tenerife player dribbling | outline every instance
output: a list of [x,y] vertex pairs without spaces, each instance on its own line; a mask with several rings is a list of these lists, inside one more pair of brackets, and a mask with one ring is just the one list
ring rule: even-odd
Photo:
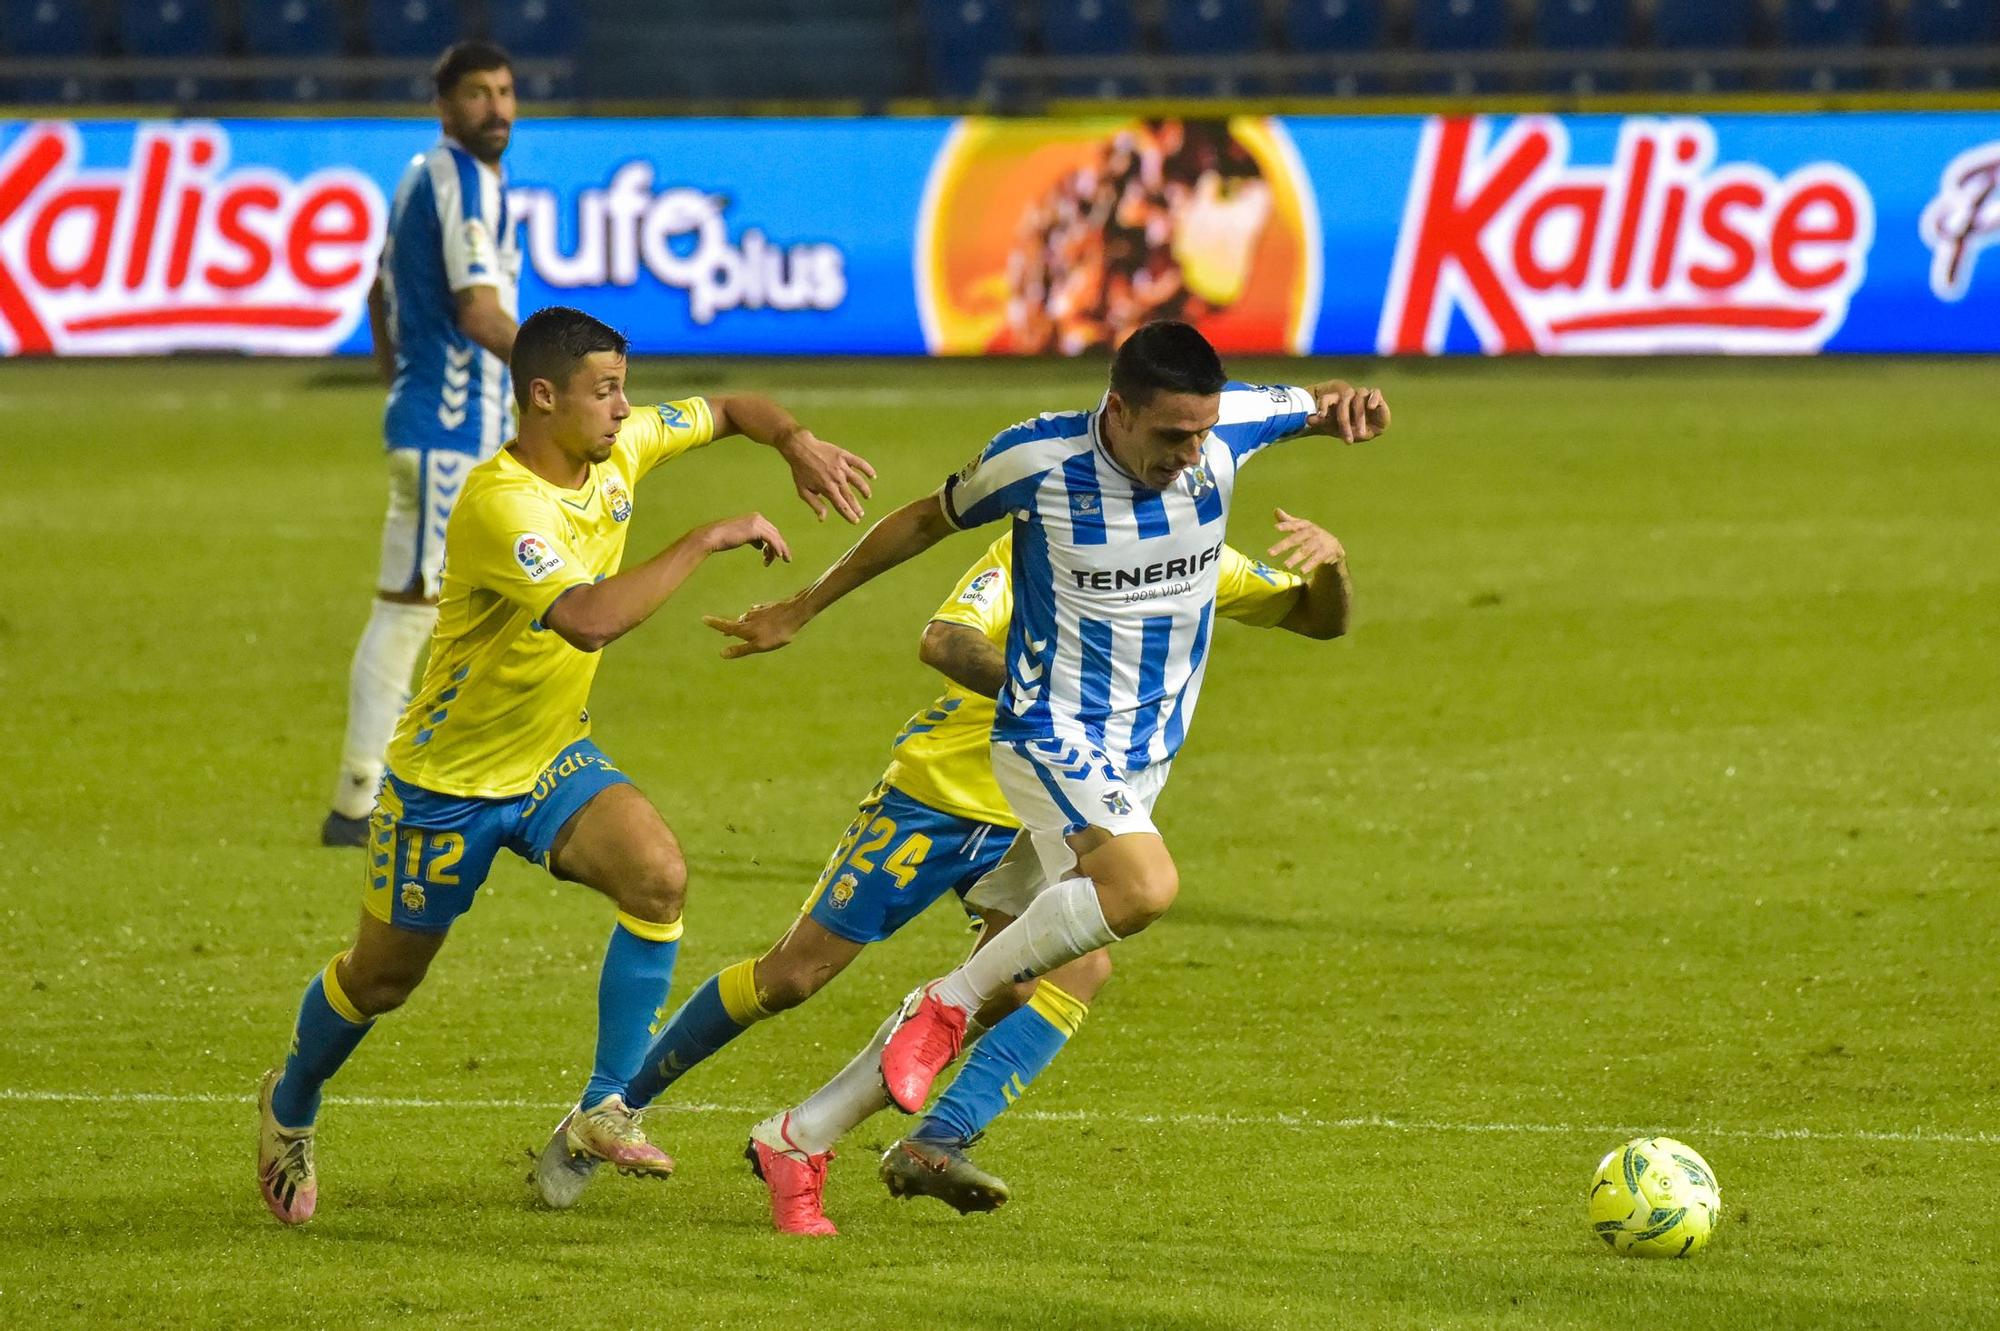
[[633,569],[619,571],[636,486],[652,468],[713,439],[741,433],[781,452],[806,503],[857,520],[872,470],[862,459],[817,439],[774,403],[750,393],[688,399],[632,411],[625,396],[625,339],[575,309],[543,309],[521,325],[512,353],[514,389],[522,415],[519,438],[471,472],[449,523],[440,620],[423,681],[390,743],[388,775],[371,816],[363,910],[355,942],[306,986],[285,1066],[266,1075],[260,1092],[259,1175],[266,1206],[286,1224],[310,1220],[318,1197],[312,1138],[322,1089],[376,1022],[412,992],[503,848],[611,897],[618,910],[599,979],[596,1058],[580,1103],[555,1129],[567,1149],[635,1174],[669,1174],[673,1161],[647,1139],[621,1097],[649,1043],[648,1023],[669,992],[687,876],[679,844],[658,811],[591,741],[587,704],[600,649],[650,618],[708,555],[746,545],[790,559],[780,533],[758,513],[700,525]]
[[1114,357],[1109,391],[1096,411],[1047,414],[1004,432],[937,492],[889,514],[817,581],[792,597],[710,625],[739,639],[724,655],[740,656],[781,647],[833,601],[957,531],[1012,517],[1015,606],[991,745],[994,775],[1033,847],[1035,879],[1024,911],[962,966],[913,994],[880,1059],[890,1098],[908,1113],[921,1109],[938,1072],[958,1054],[970,1016],[1019,978],[1038,976],[1144,929],[1166,912],[1180,888],[1176,865],[1149,814],[1192,720],[1207,658],[1228,509],[1240,467],[1271,443],[1302,433],[1365,441],[1388,428],[1390,412],[1380,392],[1331,381],[1300,389],[1230,383],[1212,346],[1190,325],[1162,321],[1134,332]]

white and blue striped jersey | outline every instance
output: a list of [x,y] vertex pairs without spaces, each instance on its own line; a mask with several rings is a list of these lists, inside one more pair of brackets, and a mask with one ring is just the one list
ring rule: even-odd
[[507,362],[471,341],[458,327],[455,292],[478,286],[495,287],[503,310],[518,318],[519,232],[509,215],[503,175],[448,138],[413,160],[396,188],[380,269],[397,350],[397,371],[385,411],[384,432],[388,447],[456,451],[486,458],[512,435],[513,413]]
[[1013,578],[1016,599],[1007,648],[1007,671],[992,737],[1002,743],[1056,739],[1089,744],[1128,774],[1173,758],[1185,738],[1205,671],[1229,504],[1239,466],[1262,448],[1302,429],[1315,404],[1305,389],[1231,383],[1221,393],[1219,423],[1202,442],[1201,459],[1164,491],[1149,489],[1115,463],[1100,432],[1103,411],[1048,413],[1002,432],[944,490],[945,515],[962,529],[1014,517]]

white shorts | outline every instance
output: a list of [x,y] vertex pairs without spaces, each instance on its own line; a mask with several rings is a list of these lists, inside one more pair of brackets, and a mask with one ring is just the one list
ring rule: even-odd
[[1150,814],[1166,783],[1171,761],[1126,774],[1088,744],[1054,740],[992,744],[992,768],[1001,790],[1023,824],[1023,831],[1001,863],[965,894],[968,905],[1019,916],[1036,894],[1073,874],[1076,857],[1066,841],[1069,834],[1094,826],[1116,835],[1157,831]]
[[420,591],[429,599],[439,596],[446,522],[469,471],[479,459],[457,451],[393,448],[387,451],[389,500],[384,526],[377,589],[384,594]]

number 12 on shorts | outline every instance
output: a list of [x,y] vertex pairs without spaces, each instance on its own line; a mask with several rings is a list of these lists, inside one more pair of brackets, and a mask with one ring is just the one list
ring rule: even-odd
[[435,886],[458,886],[459,879],[454,870],[465,852],[464,836],[455,832],[428,832],[423,828],[397,827],[397,847],[401,860],[401,877],[405,879],[420,878]]

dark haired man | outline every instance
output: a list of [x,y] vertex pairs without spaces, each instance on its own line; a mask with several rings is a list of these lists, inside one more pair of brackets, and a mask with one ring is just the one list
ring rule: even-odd
[[[1004,431],[941,489],[890,514],[814,583],[786,600],[710,625],[740,640],[723,652],[730,657],[777,649],[837,599],[958,530],[1013,518],[1012,583],[1016,597],[991,744],[993,774],[1025,832],[986,884],[1003,879],[1015,918],[955,971],[919,989],[876,1037],[882,1079],[893,1102],[912,1114],[921,1108],[936,1076],[960,1051],[970,1019],[1017,981],[1042,975],[1143,929],[1165,912],[1179,889],[1176,866],[1149,815],[1190,723],[1206,667],[1229,504],[1240,466],[1271,443],[1306,432],[1362,442],[1387,429],[1390,412],[1380,392],[1328,381],[1305,388],[1231,384],[1208,341],[1187,323],[1159,322],[1135,331],[1114,356],[1109,390],[1095,412],[1048,413]],[[764,1144],[808,1171],[824,1167],[814,1154],[782,1142]]]
[[267,1207],[285,1224],[305,1223],[317,1204],[312,1135],[322,1089],[380,1016],[408,998],[503,848],[612,898],[618,912],[600,975],[598,1036],[593,1071],[577,1107],[557,1129],[569,1152],[640,1175],[670,1174],[674,1162],[646,1139],[619,1094],[641,1066],[651,1018],[665,1001],[677,950],[687,870],[677,841],[657,810],[591,741],[587,703],[600,649],[651,617],[708,555],[748,544],[771,559],[791,557],[775,527],[756,513],[697,526],[646,562],[619,572],[636,484],[655,466],[713,439],[739,433],[781,452],[802,498],[856,517],[872,471],[864,460],[816,438],[773,401],[748,393],[689,398],[633,411],[625,395],[625,339],[576,309],[543,309],[522,325],[513,347],[514,394],[522,416],[518,439],[470,471],[447,530],[440,620],[422,683],[388,746],[388,772],[370,818],[364,906],[355,942],[306,986],[286,1064],[266,1075],[260,1092],[259,1179]]
[[515,333],[520,255],[500,164],[517,111],[509,55],[491,43],[469,40],[445,50],[433,70],[441,140],[411,161],[398,185],[369,306],[378,367],[391,385],[384,420],[390,487],[375,600],[350,665],[348,719],[331,808],[320,829],[323,845],[360,846],[384,767],[384,748],[407,696],[413,669],[435,622],[445,523],[471,467],[491,455],[513,431],[507,363]]

